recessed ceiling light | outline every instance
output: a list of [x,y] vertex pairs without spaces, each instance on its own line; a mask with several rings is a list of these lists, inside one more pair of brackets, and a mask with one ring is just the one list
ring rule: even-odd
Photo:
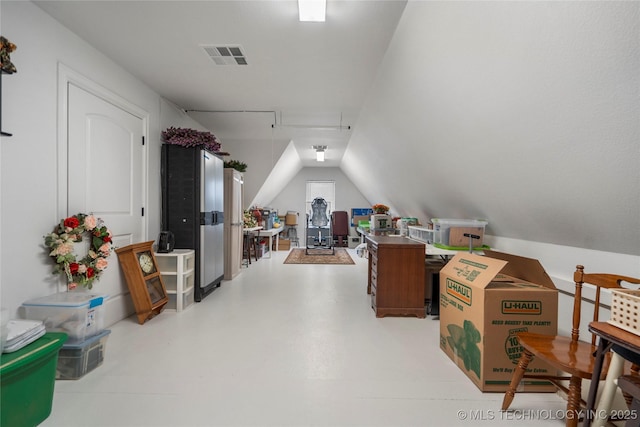
[[298,0],[299,12],[299,20],[302,22],[325,22],[326,18],[326,0]]

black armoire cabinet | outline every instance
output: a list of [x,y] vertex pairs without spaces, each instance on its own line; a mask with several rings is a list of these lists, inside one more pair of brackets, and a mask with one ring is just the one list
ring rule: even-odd
[[223,211],[224,201],[224,177],[223,160],[215,154],[199,148],[165,144],[162,147],[161,170],[162,192],[162,227],[164,231],[172,231],[175,239],[175,249],[194,249],[196,254],[195,261],[195,284],[194,299],[198,302],[218,287],[224,275],[224,215]]

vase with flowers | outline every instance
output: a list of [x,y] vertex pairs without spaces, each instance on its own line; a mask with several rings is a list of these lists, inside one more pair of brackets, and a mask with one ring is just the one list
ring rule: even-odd
[[373,211],[377,214],[387,214],[389,210],[389,207],[383,204],[374,204],[372,207]]

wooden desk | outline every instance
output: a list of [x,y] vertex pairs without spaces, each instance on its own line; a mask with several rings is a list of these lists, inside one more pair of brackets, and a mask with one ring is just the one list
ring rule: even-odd
[[368,278],[367,293],[371,295],[371,305],[377,317],[383,317],[387,315],[413,315],[422,319],[426,316],[425,303],[425,275],[424,244],[403,237],[375,236],[368,235],[366,239],[369,253],[368,266]]
[[[591,322],[589,325],[589,331],[597,335],[599,339],[592,378],[600,378],[602,371],[603,363],[606,355],[614,344],[640,355],[640,336],[634,334],[612,325],[606,322]],[[589,391],[587,403],[586,413],[583,426],[587,427],[592,426],[594,411],[598,389],[599,381],[592,381]]]

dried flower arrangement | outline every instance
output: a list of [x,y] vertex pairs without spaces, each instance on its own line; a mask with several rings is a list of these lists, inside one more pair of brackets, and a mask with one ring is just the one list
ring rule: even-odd
[[188,128],[179,128],[171,127],[161,132],[161,139],[168,144],[179,145],[185,147],[200,147],[214,153],[220,152],[221,145],[217,139],[212,133],[204,131],[199,131]]

